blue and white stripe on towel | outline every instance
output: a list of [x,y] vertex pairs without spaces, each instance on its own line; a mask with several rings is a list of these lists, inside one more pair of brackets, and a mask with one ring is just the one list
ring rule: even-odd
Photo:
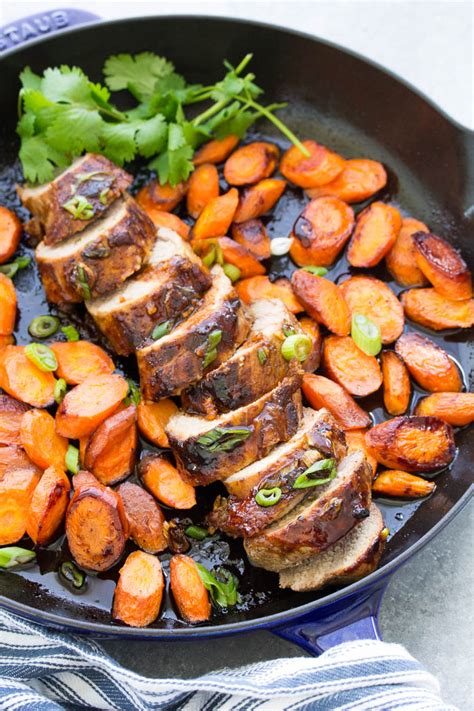
[[88,708],[127,711],[142,711],[156,709],[187,711],[325,711],[343,710],[372,711],[455,711],[454,707],[442,703],[438,681],[418,663],[402,646],[369,640],[344,643],[315,658],[304,657],[273,660],[236,669],[225,669],[192,679],[149,679],[127,670],[104,653],[98,643],[87,638],[54,631],[0,609],[0,710],[5,711],[55,711]]

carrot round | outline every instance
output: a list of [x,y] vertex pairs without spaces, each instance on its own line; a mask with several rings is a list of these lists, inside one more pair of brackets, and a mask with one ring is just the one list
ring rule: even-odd
[[136,410],[134,404],[129,407],[113,414],[100,424],[89,438],[84,452],[84,465],[103,485],[115,484],[128,476],[133,471],[137,445]]
[[153,496],[165,505],[178,509],[188,509],[193,507],[196,503],[196,499],[195,490],[193,486],[184,480],[176,468],[165,459],[157,455],[148,455],[141,460],[139,466],[139,474],[143,483]]
[[371,197],[381,190],[387,184],[387,177],[386,172],[382,164],[376,161],[365,159],[352,159],[345,162],[342,170],[333,181],[320,187],[309,189],[307,194],[312,198],[323,196],[335,196],[348,203],[355,203],[363,201]]
[[7,262],[14,254],[18,247],[21,235],[21,223],[17,215],[4,206],[0,206],[0,264]]
[[441,419],[451,425],[456,426],[463,426],[474,422],[474,393],[466,392],[438,392],[420,400],[417,405],[415,414],[419,416],[433,416]]
[[472,297],[472,278],[469,268],[457,250],[444,239],[428,232],[417,232],[413,236],[417,266],[440,294],[450,299],[463,301]]
[[177,233],[183,240],[188,240],[190,235],[190,226],[188,225],[176,215],[172,213],[160,210],[156,208],[150,207],[145,210],[147,214],[157,228],[165,228],[170,229]]
[[383,393],[385,409],[393,416],[404,414],[407,410],[409,405],[411,393],[411,386],[408,371],[401,358],[394,351],[383,351],[381,354],[381,360],[383,380]]
[[271,254],[271,241],[263,223],[259,220],[255,219],[249,219],[249,220],[238,224],[234,223],[232,226],[232,238],[240,245],[248,249],[257,260],[262,260],[270,258]]
[[459,392],[462,388],[462,381],[457,367],[446,351],[428,338],[414,332],[401,335],[395,346],[395,350],[405,363],[411,375],[423,389],[433,392]]
[[283,156],[280,166],[281,173],[291,182],[303,188],[316,188],[331,182],[342,172],[345,162],[342,157],[312,140],[305,140],[302,145],[309,151],[309,158],[296,146],[290,147]]
[[345,432],[345,436],[348,452],[350,453],[356,450],[360,450],[364,452],[368,463],[372,471],[372,476],[375,476],[378,464],[376,459],[370,453],[366,444],[365,437],[367,430],[365,429],[357,429],[353,430],[348,430]]
[[351,316],[349,308],[339,288],[332,282],[327,279],[300,269],[295,271],[292,276],[291,283],[296,296],[311,317],[337,335],[344,336],[350,332],[351,322]]
[[192,230],[192,236],[193,240],[197,240],[222,236],[226,235],[231,224],[238,204],[238,192],[235,188],[231,188],[227,193],[211,200],[204,208],[198,218]]
[[16,400],[5,394],[0,394],[0,446],[9,445],[21,445],[20,428],[24,414],[29,410],[29,406]]
[[21,447],[10,445],[0,447],[0,482],[6,473],[17,469],[36,468]]
[[280,151],[278,147],[274,144],[266,142],[252,142],[236,150],[226,161],[224,167],[224,177],[228,184],[237,186],[254,184],[270,176],[276,169]]
[[435,483],[401,470],[385,470],[379,474],[373,484],[372,491],[377,494],[411,499],[423,497],[432,493],[436,487]]
[[237,135],[231,134],[222,139],[215,139],[206,143],[197,150],[192,161],[196,167],[206,163],[218,164],[224,162],[229,155],[239,143],[240,139]]
[[193,559],[188,556],[179,554],[172,557],[170,564],[170,586],[172,594],[180,615],[186,621],[192,623],[204,622],[209,619],[211,612],[211,605],[208,592],[203,583],[196,565]]
[[347,392],[344,388],[327,378],[319,375],[305,374],[303,380],[302,390],[304,395],[313,409],[327,408],[339,423],[346,430],[355,430],[366,428],[371,425],[371,420],[369,416],[355,401]]
[[423,286],[428,283],[426,278],[417,265],[416,260],[416,252],[413,237],[414,233],[419,232],[429,232],[425,224],[413,218],[403,218],[400,231],[393,246],[387,254],[385,258],[387,268],[395,280],[402,286],[408,287]]
[[374,202],[358,216],[356,226],[347,251],[347,259],[352,266],[369,268],[377,265],[393,246],[401,228],[401,215],[397,209],[382,202]]
[[380,330],[383,344],[387,344],[396,340],[404,330],[404,314],[402,305],[392,290],[383,282],[373,277],[361,275],[352,277],[343,282],[339,287],[349,308],[351,314],[360,314],[365,316],[376,324]]
[[285,304],[289,311],[295,314],[305,311],[303,307],[296,297],[289,280],[285,278],[278,279],[273,282],[266,276],[256,276],[251,278],[242,280],[237,283],[235,288],[241,298],[246,304],[250,304],[259,299],[280,299]]
[[187,211],[190,216],[197,219],[206,205],[213,199],[219,196],[219,177],[217,169],[214,164],[208,163],[199,166],[191,175],[186,199],[187,203]]
[[[27,462],[21,467],[9,468],[2,472],[2,466],[0,461],[0,545],[9,545],[17,542],[26,534],[28,511],[31,498],[40,480],[42,472],[33,465]],[[12,450],[17,448],[4,447],[0,449],[0,457],[7,455],[6,450]]]
[[61,468],[65,468],[65,458],[68,447],[68,440],[58,434],[55,429],[55,419],[45,410],[34,409],[26,412],[22,419],[20,431],[21,443],[32,462],[44,469],[54,466]]
[[15,288],[11,279],[4,274],[0,272],[0,336],[8,336],[12,334],[14,329],[16,317],[17,303]]
[[346,389],[350,394],[358,396],[366,396],[378,390],[382,383],[382,374],[377,359],[373,356],[368,355],[359,349],[350,336],[329,336],[324,340],[322,361],[324,369],[330,378]]
[[290,252],[292,259],[300,266],[310,265],[329,266],[334,262],[352,233],[354,225],[354,213],[351,207],[336,197],[320,197],[309,202],[294,224],[292,234],[293,240]]
[[401,294],[401,300],[406,316],[416,323],[434,330],[441,330],[453,328],[469,328],[474,325],[474,299],[459,301],[453,300],[439,294],[435,289],[429,288],[422,289],[411,289]]
[[35,489],[30,502],[28,513],[26,531],[36,545],[46,545],[55,537],[63,521],[69,500],[70,482],[63,469],[58,466],[50,466],[44,473]]
[[80,340],[75,342],[59,342],[50,344],[50,348],[54,351],[57,359],[58,365],[56,372],[57,378],[63,378],[70,385],[76,385],[81,383],[89,377],[107,373],[112,373],[115,368],[114,363],[104,350],[98,346],[88,341]]
[[14,345],[15,341],[14,336],[10,334],[11,335],[0,335],[0,351],[4,348],[9,345]]
[[160,611],[164,587],[164,578],[160,561],[157,557],[142,551],[135,551],[129,555],[120,571],[118,583],[115,590],[112,613],[114,618],[134,627],[145,627],[155,621]]
[[65,437],[77,439],[90,434],[108,417],[115,411],[128,392],[128,384],[121,376],[113,374],[104,374],[89,378],[68,392],[59,406],[56,415],[56,431]]
[[142,399],[137,407],[137,420],[140,433],[153,444],[159,447],[169,447],[168,439],[165,432],[165,428],[171,416],[177,413],[178,408],[174,401],[168,398],[156,402],[146,401]]
[[137,193],[136,198],[139,205],[146,211],[149,209],[161,210],[167,212],[174,210],[184,197],[187,190],[187,183],[180,183],[173,187],[168,183],[161,185],[157,180],[153,180],[146,185]]
[[122,500],[129,527],[130,536],[137,546],[150,553],[157,553],[167,549],[167,540],[164,533],[165,516],[153,497],[140,486],[131,482],[126,482],[120,485],[118,492]]
[[268,178],[261,181],[254,185],[245,188],[241,193],[237,210],[234,217],[236,223],[244,222],[261,216],[268,212],[277,202],[283,193],[286,187],[285,180]]
[[0,351],[0,387],[13,397],[32,406],[41,408],[50,406],[54,401],[54,389],[56,380],[51,372],[45,372],[36,367],[26,356],[22,346],[7,346]]

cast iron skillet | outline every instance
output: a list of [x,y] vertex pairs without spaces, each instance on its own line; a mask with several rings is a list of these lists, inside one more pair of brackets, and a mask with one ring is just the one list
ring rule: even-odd
[[[382,197],[398,204],[405,213],[415,216],[460,247],[469,267],[474,268],[474,245],[471,238],[474,211],[473,134],[455,123],[413,89],[393,75],[351,53],[315,38],[267,25],[231,19],[180,16],[130,19],[67,30],[9,50],[0,59],[2,123],[0,135],[0,202],[21,211],[13,189],[14,182],[22,178],[16,158],[18,147],[14,129],[17,115],[18,73],[28,63],[37,72],[50,65],[77,64],[98,81],[104,59],[111,54],[151,50],[169,57],[190,81],[221,77],[223,57],[236,62],[249,51],[254,53],[252,68],[266,91],[265,100],[286,100],[290,103],[282,116],[301,137],[313,137],[347,157],[368,157],[382,161],[389,168],[389,185]],[[178,620],[168,599],[163,616],[153,627],[140,631],[110,621],[110,607],[116,571],[91,579],[86,594],[79,597],[61,585],[54,569],[67,551],[59,544],[39,553],[40,573],[37,568],[19,573],[3,573],[0,577],[0,605],[25,616],[58,628],[109,636],[168,638],[197,638],[265,627],[304,646],[313,654],[343,639],[377,636],[376,610],[389,576],[438,532],[464,506],[472,494],[471,473],[474,450],[473,432],[465,429],[455,433],[459,452],[451,468],[437,475],[437,492],[423,504],[380,501],[391,536],[379,570],[347,588],[319,593],[298,594],[278,589],[276,576],[248,566],[239,542],[211,539],[191,552],[210,567],[221,560],[237,571],[241,580],[242,604],[225,614],[216,614],[208,624],[194,628]],[[28,342],[26,327],[34,314],[45,313],[47,308],[37,275],[31,267],[16,278],[20,309],[18,343]],[[469,381],[469,357],[472,353],[472,333],[453,332],[442,335],[430,334],[452,353]],[[268,227],[272,235],[286,235],[302,206],[298,192],[289,190]],[[25,36],[49,31],[45,18],[55,27],[92,19],[90,15],[74,11],[44,14],[17,29]],[[98,336],[80,313],[68,314],[85,336],[93,339]],[[377,398],[365,403],[378,421],[384,416]],[[273,263],[272,273],[288,273],[291,267],[288,259]],[[349,271],[343,259],[330,274],[338,276]],[[211,491],[198,508],[197,521],[212,498]],[[267,125],[264,134],[279,141]],[[147,174],[138,170],[137,185]],[[389,279],[382,269],[378,276]]]

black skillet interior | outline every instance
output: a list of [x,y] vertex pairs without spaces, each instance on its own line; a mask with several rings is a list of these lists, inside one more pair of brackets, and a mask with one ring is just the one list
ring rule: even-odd
[[[36,71],[63,63],[80,65],[94,80],[101,80],[101,66],[109,54],[150,50],[169,57],[189,80],[202,81],[221,77],[224,57],[236,64],[247,52],[255,53],[251,67],[265,91],[266,101],[289,101],[281,116],[300,137],[313,137],[347,157],[368,157],[382,161],[389,170],[389,184],[382,198],[396,203],[404,213],[417,217],[461,248],[466,261],[474,268],[474,246],[470,236],[474,193],[472,136],[449,120],[418,94],[375,66],[337,48],[311,38],[263,25],[215,18],[165,17],[123,21],[82,28],[19,50],[0,61],[2,121],[0,139],[0,202],[21,211],[13,186],[22,177],[16,159],[18,147],[14,130],[17,112],[18,74],[27,63]],[[1,594],[28,607],[32,614],[51,613],[78,623],[110,623],[110,608],[117,569],[90,580],[85,595],[75,595],[60,582],[55,569],[68,553],[63,542],[38,553],[42,576],[36,567],[20,574],[6,573],[1,576]],[[460,452],[451,468],[437,475],[437,492],[422,505],[380,501],[391,535],[382,564],[392,562],[436,525],[468,489],[471,482],[471,463],[474,458],[474,438],[466,428],[455,435]],[[276,576],[248,566],[239,543],[222,538],[212,538],[194,547],[192,553],[209,567],[221,561],[236,571],[241,579],[242,603],[228,614],[215,614],[212,626],[244,622],[291,610],[306,603],[324,604],[323,593],[300,594],[278,591]],[[17,343],[29,342],[27,326],[32,317],[48,310],[37,276],[32,267],[16,277],[20,311]],[[304,201],[300,193],[289,189],[267,224],[271,236],[286,236]],[[472,377],[472,335],[465,332],[430,336],[443,343],[462,367],[468,388]],[[156,635],[168,629],[183,634],[192,631],[176,619],[169,599],[161,620],[154,625]],[[95,339],[97,335],[79,310],[61,316],[79,326],[84,336]],[[270,265],[274,275],[291,272],[291,263],[284,257]],[[378,397],[366,402],[377,421],[385,417]],[[214,497],[207,489],[194,519],[198,521]],[[329,274],[334,279],[350,271],[343,258]],[[261,133],[285,146],[269,125],[261,124]],[[137,185],[148,176],[145,170],[138,169]],[[134,375],[133,363],[123,362],[121,366]],[[382,268],[377,276],[389,280]]]

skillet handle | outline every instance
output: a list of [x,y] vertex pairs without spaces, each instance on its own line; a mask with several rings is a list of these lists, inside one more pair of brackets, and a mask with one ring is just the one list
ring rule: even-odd
[[376,587],[367,588],[317,610],[287,624],[273,628],[272,632],[283,638],[296,644],[315,657],[330,648],[343,642],[365,639],[381,640],[378,622],[378,614],[382,597],[388,581],[384,581]]
[[71,8],[58,9],[36,14],[21,18],[14,23],[0,27],[0,53],[10,50],[18,46],[26,44],[43,36],[49,34],[53,34],[66,28],[86,23],[100,19],[97,15],[87,11]]

